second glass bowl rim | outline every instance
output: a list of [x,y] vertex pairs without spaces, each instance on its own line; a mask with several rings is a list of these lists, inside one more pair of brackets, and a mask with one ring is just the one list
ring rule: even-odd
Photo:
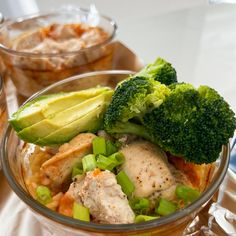
[[[21,56],[25,56],[37,58],[50,57],[66,56],[73,55],[79,53],[86,52],[86,51],[95,49],[107,44],[113,40],[116,34],[117,29],[117,25],[115,21],[111,18],[107,16],[97,13],[99,17],[101,17],[108,21],[113,28],[112,32],[107,39],[100,43],[90,47],[74,51],[57,53],[43,53],[43,54],[27,52],[17,51],[7,47],[0,43],[0,50],[2,50],[10,54]],[[16,23],[20,23],[29,20],[37,19],[38,18],[51,16],[61,14],[66,14],[72,13],[74,12],[79,14],[80,13],[87,14],[89,13],[89,9],[81,8],[77,8],[73,9],[62,9],[54,10],[46,12],[39,12],[11,19],[12,20],[3,21],[0,25],[0,32],[3,26],[9,26]]]
[[[113,232],[123,231],[128,232],[134,230],[146,230],[165,225],[187,216],[195,211],[208,202],[219,187],[223,180],[227,172],[228,167],[229,163],[229,144],[224,146],[220,155],[221,159],[221,163],[217,171],[217,176],[213,176],[213,180],[209,185],[207,189],[200,197],[197,201],[191,204],[185,208],[175,213],[165,217],[162,217],[156,220],[150,221],[145,222],[137,224],[136,223],[130,224],[99,224],[88,222],[81,221],[61,215],[58,213],[54,212],[40,204],[25,192],[17,182],[13,176],[10,167],[7,156],[7,150],[6,150],[8,138],[11,132],[13,131],[9,124],[3,139],[1,152],[2,158],[2,165],[4,173],[10,185],[14,191],[20,198],[23,201],[32,209],[36,212],[45,217],[60,224],[64,224],[70,227],[74,228],[78,228],[86,230],[90,230],[115,231]],[[63,80],[56,83],[40,91],[29,98],[26,102],[27,102],[57,86],[72,81],[77,80],[88,77],[98,75],[117,75],[115,74],[128,75],[134,72],[131,71],[121,70],[109,70],[107,71],[91,72],[74,76]]]

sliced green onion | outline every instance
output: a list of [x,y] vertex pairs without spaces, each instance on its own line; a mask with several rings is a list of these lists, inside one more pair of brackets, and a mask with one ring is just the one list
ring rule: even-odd
[[200,196],[200,192],[197,190],[184,185],[178,185],[176,188],[175,193],[177,197],[183,200],[185,204],[187,204],[191,203],[196,200]]
[[117,183],[121,186],[122,190],[127,196],[131,195],[131,193],[135,190],[135,186],[134,185],[124,171],[120,171],[117,175],[116,177],[117,181]]
[[38,186],[36,189],[36,200],[40,202],[41,204],[45,205],[51,202],[52,200],[51,192],[49,188],[45,186]]
[[112,160],[111,159],[100,154],[99,154],[97,158],[97,167],[102,170],[107,170],[111,171],[116,165],[116,163]]
[[102,137],[95,137],[92,142],[93,150],[93,154],[97,155],[99,154],[106,155],[106,140]]
[[80,220],[89,222],[90,220],[90,216],[89,209],[80,204],[79,204],[75,202],[74,201],[73,208],[73,218]]
[[122,164],[124,161],[125,160],[123,154],[118,152],[117,152],[108,157],[106,157],[103,155],[99,154],[97,158],[97,166],[98,168],[103,170],[107,170],[111,171],[113,169],[117,166]]
[[159,201],[159,203],[155,210],[156,213],[162,216],[164,216],[174,213],[177,209],[177,205],[174,203],[165,199],[161,198]]
[[133,210],[137,213],[137,212],[141,213],[148,212],[150,205],[150,203],[148,199],[144,198],[132,198],[134,199],[130,199],[129,202],[130,205]]
[[123,164],[125,160],[125,158],[123,154],[119,152],[117,152],[113,154],[108,157],[108,158],[114,162],[115,164],[116,162],[116,166]]
[[109,140],[107,140],[106,143],[106,156],[109,156],[114,153],[118,151],[118,149],[115,145],[114,143]]
[[134,223],[139,223],[151,220],[157,219],[160,217],[156,216],[153,216],[143,215],[140,215],[136,216],[134,221],[136,222]]
[[73,178],[77,175],[82,175],[84,173],[83,170],[83,166],[81,162],[79,163],[77,163],[73,166],[72,171],[72,178]]
[[83,171],[85,172],[90,171],[96,168],[96,160],[95,155],[91,154],[87,155],[82,158]]

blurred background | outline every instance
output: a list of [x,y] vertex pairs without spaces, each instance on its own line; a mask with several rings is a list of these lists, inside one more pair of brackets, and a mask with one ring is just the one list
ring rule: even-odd
[[236,4],[230,4],[234,0],[222,1],[227,3],[222,4],[220,0],[147,0],[143,1],[129,0],[130,1],[122,0],[117,1],[113,0],[95,0],[91,1],[85,0],[6,0],[0,0],[0,9],[5,18],[15,18],[24,15],[35,13],[40,11],[47,12],[54,9],[80,7],[89,8],[91,4],[94,4],[99,12],[112,18],[117,22],[118,26],[117,40],[119,40],[127,46],[139,56],[146,63],[151,62],[158,56],[165,58],[173,64],[177,71],[179,81],[190,82],[197,86],[201,84],[209,85],[219,91],[236,111]]

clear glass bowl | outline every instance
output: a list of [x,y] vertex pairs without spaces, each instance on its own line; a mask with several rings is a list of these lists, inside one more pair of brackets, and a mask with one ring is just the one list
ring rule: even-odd
[[[62,235],[62,232],[72,235],[142,235],[148,233],[144,235],[172,235],[174,231],[176,236],[182,235],[183,231],[189,222],[202,210],[217,191],[227,172],[229,161],[229,146],[227,145],[222,147],[222,152],[217,163],[215,172],[206,191],[201,196],[198,200],[182,210],[168,216],[155,220],[137,224],[110,225],[104,224],[89,223],[77,220],[64,216],[52,211],[40,204],[32,198],[26,188],[23,177],[21,160],[17,156],[17,152],[20,141],[10,126],[8,126],[2,145],[2,165],[4,173],[11,187],[21,200],[25,202],[33,211],[36,217],[40,219],[43,225],[45,225],[48,229],[52,229],[55,234]],[[56,83],[37,93],[31,97],[28,101],[41,95],[46,94],[55,93],[61,91],[72,91],[84,89],[100,85],[115,87],[117,83],[133,72],[127,71],[102,71],[100,72],[93,72],[69,78]]]
[[[19,94],[28,97],[47,86],[65,78],[75,75],[91,71],[104,70],[112,69],[113,44],[111,43],[114,39],[117,27],[115,22],[111,19],[101,15],[93,11],[81,9],[71,9],[69,10],[63,10],[43,15],[37,15],[29,16],[7,21],[0,25],[0,64],[4,65],[4,75],[11,78],[15,85]],[[30,37],[30,42],[26,42],[22,43],[26,48],[30,45],[38,45],[43,35],[47,34],[47,31],[39,35],[35,33],[50,26],[57,24],[61,25],[82,24],[89,26],[98,27],[102,29],[107,33],[107,37],[102,38],[98,43],[81,49],[70,49],[74,44],[71,42],[69,46],[64,45],[62,51],[58,52],[53,52],[54,48],[48,43],[44,53],[25,51],[18,49],[14,49],[13,45],[25,38]],[[95,41],[94,36],[89,37]],[[67,31],[68,34],[72,33]],[[57,29],[55,34],[57,34]],[[87,33],[87,38],[89,38]]]

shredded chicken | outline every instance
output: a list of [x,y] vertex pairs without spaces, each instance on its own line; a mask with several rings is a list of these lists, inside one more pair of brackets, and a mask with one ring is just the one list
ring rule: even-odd
[[23,34],[14,41],[11,45],[12,49],[20,51],[38,53],[59,53],[63,52],[76,51],[81,49],[90,47],[98,44],[102,42],[107,39],[108,35],[102,28],[96,27],[90,27],[86,25],[82,24],[67,24],[63,25],[57,24],[53,24],[48,27],[42,28],[38,31],[34,32],[28,32]]
[[122,192],[121,187],[117,183],[115,175],[109,171],[100,171],[98,168],[93,171],[87,172],[85,179],[81,183],[81,180],[77,180],[76,182],[71,184],[69,191],[71,197],[82,203],[85,207],[89,208],[91,214],[95,222],[115,224],[130,223],[134,223],[134,214],[128,203],[127,196]]

